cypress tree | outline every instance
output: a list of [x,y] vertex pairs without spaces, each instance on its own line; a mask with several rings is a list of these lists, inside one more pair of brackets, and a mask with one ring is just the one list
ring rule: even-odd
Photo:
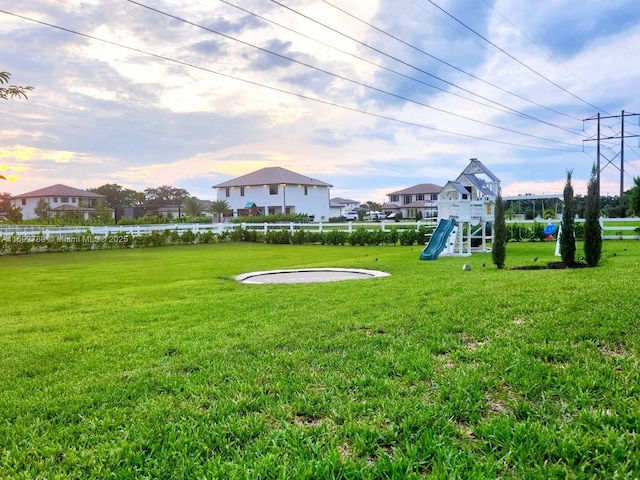
[[599,188],[597,176],[597,169],[594,163],[587,190],[587,194],[585,216],[585,229],[584,250],[586,263],[591,267],[597,266],[600,260],[602,251],[602,236],[601,227],[599,222],[600,212],[600,205]]
[[561,226],[562,230],[560,234],[560,253],[563,263],[567,266],[572,266],[575,262],[575,254],[576,250],[575,237],[575,204],[573,187],[571,182],[572,174],[572,170],[567,170],[567,180],[564,188],[563,195],[564,207]]
[[505,265],[506,254],[507,232],[506,226],[504,204],[500,192],[498,194],[495,204],[495,208],[492,250],[492,260],[498,269],[503,269]]

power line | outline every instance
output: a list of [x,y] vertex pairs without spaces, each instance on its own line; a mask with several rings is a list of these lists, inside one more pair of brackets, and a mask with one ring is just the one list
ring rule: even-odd
[[[341,53],[347,55],[376,67],[442,92],[485,107],[522,118],[534,120],[574,134],[578,132],[568,128],[553,124],[506,106],[502,108],[467,97],[453,92],[429,83],[380,64],[329,44],[323,41],[293,29],[275,21],[239,6],[233,4],[226,0],[219,0],[219,1],[262,20],[293,33],[318,43]],[[490,101],[496,105],[503,105],[496,102]]]
[[440,129],[435,127],[363,110],[291,91],[214,70],[141,49],[91,35],[4,10],[0,9],[0,13],[2,13],[28,21],[100,42],[159,59],[220,76],[251,85],[329,106],[393,122],[446,134],[456,136],[493,143],[517,147],[537,150],[567,152],[576,152],[580,150],[573,150],[552,148],[520,144]]
[[584,99],[576,95],[555,82],[551,80],[512,55],[505,50],[494,43],[447,11],[438,5],[432,0],[426,0],[451,18],[466,28],[510,58],[536,75],[573,97],[599,111],[607,112]]
[[[483,99],[509,109],[511,108],[476,93],[468,89],[459,86],[449,81],[435,75],[425,70],[415,66],[368,44],[346,34],[328,25],[317,20],[275,0],[270,0],[271,2],[276,4],[287,10],[340,35],[360,45],[395,61],[411,68],[448,85],[472,95]],[[569,117],[575,120],[581,120],[577,118]],[[562,115],[566,115],[560,112],[558,113]]]
[[[485,84],[527,102],[557,114],[565,116],[574,120],[580,120],[577,118],[559,111],[536,102],[481,78],[442,59],[429,53],[426,51],[412,44],[407,42],[392,34],[358,17],[326,0],[320,0],[324,3],[340,11],[346,15],[393,39],[406,46],[427,56],[432,59]],[[538,119],[532,116],[525,114],[528,118],[560,128],[564,130],[570,131],[570,130]],[[576,131],[571,132],[576,134]]]
[[258,50],[334,77],[339,79],[374,91],[386,95],[449,115],[486,126],[532,138],[565,145],[574,146],[571,143],[555,140],[497,125],[452,112],[391,92],[382,89],[347,77],[273,51],[204,26],[134,0],[127,0],[128,2],[154,12],[190,25]]
[[526,33],[495,8],[496,7],[486,0],[482,0],[483,2],[505,21],[514,28],[522,35],[527,39],[545,54],[568,72],[572,74],[576,78],[582,82],[583,80],[579,78],[576,74],[563,63]]

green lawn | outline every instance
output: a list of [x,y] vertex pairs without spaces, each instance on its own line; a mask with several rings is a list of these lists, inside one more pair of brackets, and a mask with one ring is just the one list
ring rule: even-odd
[[[596,269],[496,271],[488,253],[421,263],[419,247],[284,246],[241,243],[0,257],[4,300],[0,306],[0,478],[189,478],[511,478],[636,478],[640,477],[640,241],[605,241],[602,266]],[[319,284],[281,285],[240,285],[231,276],[252,270],[323,266],[381,269],[393,274],[386,278]],[[507,267],[554,261],[555,242],[508,244]],[[472,271],[462,271],[464,262],[472,265]]]

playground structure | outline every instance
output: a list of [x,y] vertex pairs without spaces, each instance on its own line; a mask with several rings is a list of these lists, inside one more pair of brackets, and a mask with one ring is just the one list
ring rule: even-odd
[[472,158],[469,164],[455,180],[447,182],[438,196],[437,204],[438,208],[438,224],[427,245],[420,255],[420,260],[436,260],[440,255],[459,256],[470,256],[472,251],[483,252],[491,251],[487,244],[492,238],[493,230],[492,226],[495,219],[495,200],[498,194],[500,186],[500,180],[492,173],[476,158]]

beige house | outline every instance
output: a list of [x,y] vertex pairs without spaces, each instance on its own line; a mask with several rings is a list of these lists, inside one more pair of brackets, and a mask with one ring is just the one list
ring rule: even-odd
[[42,199],[49,204],[51,215],[61,215],[67,212],[75,212],[86,219],[90,218],[99,202],[103,201],[106,197],[100,194],[86,191],[60,184],[56,184],[51,186],[14,196],[11,201],[13,206],[21,209],[24,220],[36,219],[35,209],[38,202]]
[[423,218],[434,217],[437,215],[437,199],[442,187],[431,183],[423,183],[387,194],[388,202],[382,206],[382,211],[386,214],[397,213],[401,213],[403,218],[415,218],[417,210],[421,212]]

